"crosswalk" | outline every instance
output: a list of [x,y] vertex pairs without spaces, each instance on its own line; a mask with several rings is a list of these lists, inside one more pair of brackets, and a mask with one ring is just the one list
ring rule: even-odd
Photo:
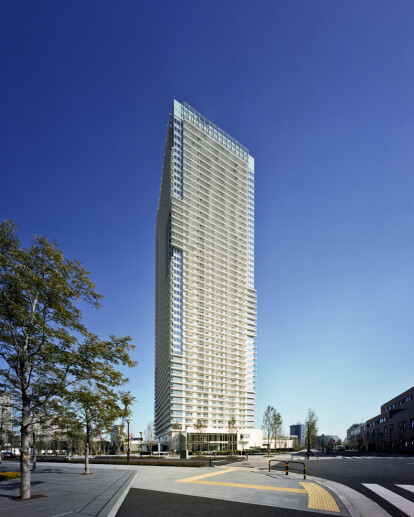
[[403,456],[400,457],[396,456],[372,456],[374,455],[366,456],[341,456],[339,455],[335,457],[338,459],[358,460],[373,459],[390,459],[388,458],[397,459],[407,459],[407,457]]
[[[394,492],[393,491],[378,484],[374,484],[362,483],[366,488],[373,492],[378,496],[385,500],[392,505],[397,508],[405,514],[410,517],[414,517],[414,502]],[[414,485],[396,484],[395,486],[412,493],[414,493]]]

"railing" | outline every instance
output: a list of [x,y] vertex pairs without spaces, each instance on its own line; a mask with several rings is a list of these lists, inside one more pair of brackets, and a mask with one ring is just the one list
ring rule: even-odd
[[[304,478],[302,479],[306,479],[306,466],[304,462],[294,461],[285,461],[285,474],[288,475],[289,473],[289,464],[293,464],[291,463],[303,465],[303,474]],[[268,461],[270,462],[269,463],[268,468],[269,466],[269,473],[271,470],[271,462],[274,461],[272,462],[282,463],[282,460],[272,459]]]

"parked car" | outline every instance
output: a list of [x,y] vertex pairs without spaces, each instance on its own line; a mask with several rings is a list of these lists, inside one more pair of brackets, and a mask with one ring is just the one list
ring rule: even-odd
[[16,456],[16,454],[12,452],[3,452],[2,455],[3,458],[15,458]]

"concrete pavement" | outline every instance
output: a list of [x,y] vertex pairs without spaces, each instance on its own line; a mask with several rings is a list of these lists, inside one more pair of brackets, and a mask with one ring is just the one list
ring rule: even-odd
[[[137,471],[117,467],[113,468],[93,466],[90,475],[84,475],[82,465],[71,465],[51,463],[38,465],[37,471],[31,473],[31,493],[35,498],[25,501],[12,500],[19,495],[20,479],[0,482],[0,515],[6,515],[10,517],[51,517],[77,515],[104,517],[109,517],[117,502],[130,485]],[[19,470],[19,464],[15,462],[3,462],[1,471]]]

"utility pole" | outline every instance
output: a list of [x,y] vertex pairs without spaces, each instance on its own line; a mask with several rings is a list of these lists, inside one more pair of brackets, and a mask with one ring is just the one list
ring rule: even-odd
[[307,452],[308,458],[309,458],[311,450],[310,452],[310,421],[309,421],[305,423],[307,424],[307,432],[308,436],[307,445]]

